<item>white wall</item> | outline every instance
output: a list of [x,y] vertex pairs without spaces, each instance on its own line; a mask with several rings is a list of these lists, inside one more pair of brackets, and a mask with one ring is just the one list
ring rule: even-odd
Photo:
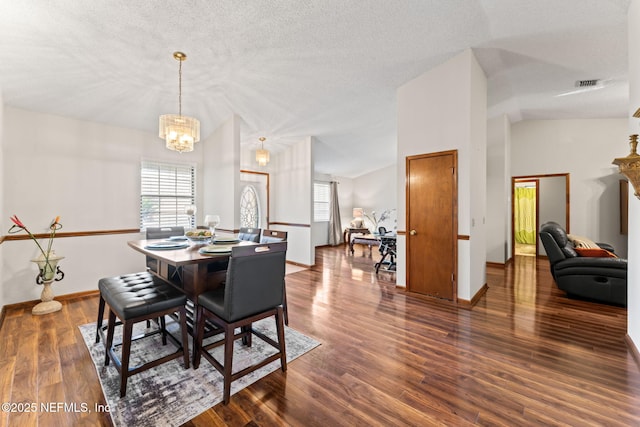
[[197,211],[198,224],[203,224],[205,214],[219,214],[221,221],[218,227],[223,230],[233,231],[238,229],[240,222],[239,213],[240,187],[240,118],[236,115],[232,115],[228,120],[215,130],[213,134],[200,143],[203,147],[203,184],[202,188],[207,190],[203,193],[201,208]]
[[[23,110],[5,106],[3,116],[2,201],[0,212],[3,235],[9,228],[9,217],[15,213],[33,232],[44,233],[54,217],[60,214],[64,232],[129,229],[139,229],[139,213],[140,163],[142,158],[153,160],[179,161],[200,166],[202,141],[193,152],[181,154],[167,150],[156,134]],[[144,257],[128,247],[126,241],[142,237],[140,233],[101,236],[57,238],[53,246],[57,253],[66,257],[59,265],[66,274],[65,279],[54,284],[54,293],[60,295],[96,289],[100,277],[144,270],[145,266]],[[28,260],[37,255],[35,243],[26,241],[5,241],[2,245],[0,299],[5,304],[38,299],[42,288],[34,283],[38,268]]]
[[[640,348],[640,200],[634,196],[631,184],[629,190],[628,269],[628,288],[627,333],[633,342],[636,348]],[[629,65],[630,94],[629,117],[626,130],[630,134],[638,133],[638,120],[632,117],[633,114],[640,105],[640,43],[640,29],[638,25],[640,21],[640,0],[632,0],[630,5],[628,19]],[[615,157],[625,157],[629,151],[623,146],[615,145],[619,147]]]
[[[538,208],[539,218],[539,222],[537,225],[538,231],[544,222],[552,221],[556,222],[571,232],[571,222],[568,229],[566,225],[566,178],[561,176],[557,177],[543,177],[539,178],[539,204]],[[547,255],[543,245],[539,237],[537,237],[538,253],[541,255]]]
[[[375,212],[378,219],[385,210],[395,210],[391,215],[390,219],[383,222],[379,222],[378,226],[385,226],[388,231],[397,231],[397,204],[398,198],[397,169],[397,165],[395,164],[390,166],[362,175],[354,179],[353,207],[363,208],[364,211],[371,216],[371,212]],[[372,232],[376,231],[371,223],[365,219],[365,226],[369,228]],[[354,218],[350,217],[349,222]],[[352,210],[348,213],[352,214]]]
[[[405,210],[406,156],[458,149],[458,234],[470,235],[472,239],[458,241],[458,298],[468,301],[485,282],[486,240],[485,225],[486,209],[486,79],[470,49],[402,86],[398,90],[398,157],[397,184],[398,230],[406,232]],[[406,265],[398,262],[396,284],[406,286]],[[405,259],[406,236],[400,235],[398,239],[398,258]]]
[[589,237],[591,240],[613,244],[620,256],[626,256],[627,238],[619,233],[619,181],[622,177],[611,163],[614,158],[628,154],[628,119],[590,119],[588,120],[550,120],[522,121],[512,125],[512,146],[511,171],[513,176],[539,175],[565,173],[570,173],[570,231],[574,234]]
[[275,162],[272,189],[272,222],[290,224],[286,225],[277,224],[277,229],[288,232],[288,244],[287,259],[294,262],[305,265],[315,265],[315,248],[312,243],[311,236],[311,227],[313,220],[313,149],[314,137],[306,137],[299,142],[276,154],[271,160]]
[[510,138],[510,123],[506,114],[496,118],[488,120],[487,127],[487,216],[486,220],[487,226],[487,261],[504,264],[510,255],[510,228],[506,226],[510,224],[510,153],[509,148],[511,143]]

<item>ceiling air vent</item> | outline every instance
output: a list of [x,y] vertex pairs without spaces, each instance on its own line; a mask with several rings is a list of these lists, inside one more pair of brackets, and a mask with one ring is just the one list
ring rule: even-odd
[[600,79],[592,79],[590,80],[579,80],[575,82],[575,87],[582,88],[594,87],[599,86],[602,84]]

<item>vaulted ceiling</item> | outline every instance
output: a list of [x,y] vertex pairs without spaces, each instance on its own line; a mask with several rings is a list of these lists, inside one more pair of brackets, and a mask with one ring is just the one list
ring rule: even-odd
[[[201,119],[203,140],[234,112],[242,118],[242,145],[257,147],[258,136],[267,136],[267,148],[276,149],[310,135],[317,137],[316,171],[350,178],[396,162],[396,88],[470,47],[488,77],[488,109],[490,117],[506,113],[511,120],[627,117],[628,111],[627,46],[627,11],[630,0],[315,0],[194,0],[190,1],[70,0],[0,0],[0,88],[5,105],[157,133],[158,115],[178,112],[178,63],[172,57],[173,51],[182,50],[189,57],[183,65],[182,113]],[[595,89],[577,90],[576,80],[601,79]]]

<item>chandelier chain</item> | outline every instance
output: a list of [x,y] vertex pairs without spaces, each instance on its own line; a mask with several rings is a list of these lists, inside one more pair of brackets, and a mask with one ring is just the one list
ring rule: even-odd
[[181,109],[182,88],[182,62],[183,62],[181,58],[179,61],[179,115],[182,116]]

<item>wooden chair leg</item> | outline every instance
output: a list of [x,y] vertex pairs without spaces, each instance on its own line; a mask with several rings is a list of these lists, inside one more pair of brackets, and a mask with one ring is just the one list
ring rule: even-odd
[[129,375],[129,363],[130,353],[132,334],[133,322],[123,321],[123,335],[122,348],[121,361],[120,384],[120,397],[124,397],[126,394],[126,388],[127,382]]
[[225,325],[225,333],[224,366],[224,371],[223,375],[224,379],[224,386],[223,399],[224,405],[228,404],[230,400],[230,391],[232,372],[233,351],[235,338],[234,337],[234,329],[228,325]]
[[100,295],[98,311],[98,315],[96,325],[96,343],[99,343],[100,339],[100,330],[102,327],[104,312],[105,306],[105,302],[104,298]]
[[110,357],[109,358],[109,353],[113,344],[113,340],[116,320],[115,322],[116,315],[112,310],[109,310],[107,337],[105,345],[105,366],[108,366]]
[[276,326],[277,330],[278,342],[280,349],[281,370],[284,372],[287,370],[286,351],[285,341],[284,336],[283,313],[284,309],[280,306],[281,307],[277,307],[276,320]]
[[167,344],[167,340],[166,321],[165,316],[161,316],[159,319],[159,326],[161,330],[162,340],[162,344],[165,345]]
[[283,284],[283,305],[284,321],[285,325],[289,326],[288,325],[288,314],[287,303],[286,286],[286,282],[284,286]]

